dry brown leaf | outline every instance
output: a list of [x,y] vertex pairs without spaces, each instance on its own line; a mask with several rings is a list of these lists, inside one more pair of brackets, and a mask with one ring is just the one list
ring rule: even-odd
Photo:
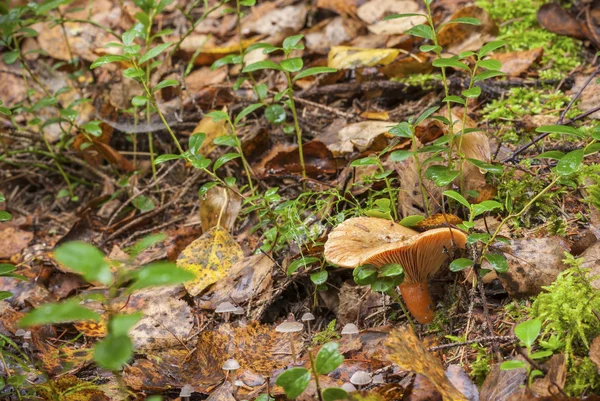
[[220,226],[215,226],[201,236],[184,249],[177,260],[177,265],[196,274],[196,279],[185,283],[185,287],[190,295],[195,296],[199,294],[209,286],[226,276],[233,265],[244,256],[240,247],[233,239],[228,232]]
[[[188,92],[192,96],[204,87],[220,84],[227,76],[227,67],[223,67],[212,70],[210,67],[206,66],[193,71],[185,78],[185,82]],[[193,132],[201,132],[196,130]],[[245,64],[248,64],[247,60]]]
[[371,0],[358,8],[357,14],[360,19],[369,24],[368,28],[370,32],[379,35],[401,35],[414,26],[421,24],[426,23],[426,18],[422,16],[411,16],[387,21],[383,21],[383,17],[389,14],[415,13],[419,11],[419,6],[417,2],[409,0]]
[[383,149],[389,143],[386,135],[391,127],[397,123],[385,121],[375,121],[371,120],[347,125],[339,129],[334,125],[326,130],[316,138],[325,144],[335,157],[339,157],[346,156],[355,152],[378,151]]
[[502,65],[501,70],[511,77],[516,77],[526,72],[534,63],[539,62],[543,54],[543,48],[539,47],[530,50],[500,53],[495,54],[490,58],[500,61]]
[[18,254],[26,248],[33,238],[33,233],[25,231],[5,223],[0,231],[0,259],[10,259],[14,255]]
[[356,14],[357,4],[357,0],[316,0],[316,7],[333,11],[341,15],[346,16],[352,16]]
[[[207,135],[199,150],[199,154],[207,156],[216,148],[216,145],[213,143],[216,138],[220,136],[227,135],[228,133],[226,123],[227,122],[223,120],[215,122],[212,118],[208,116],[204,116],[197,125],[192,132],[195,133],[203,133]],[[221,111],[227,112],[226,107]]]
[[567,370],[566,358],[564,353],[554,355],[544,364],[548,369],[547,373],[544,377],[537,380],[532,383],[531,388],[538,396],[562,396],[561,390],[564,388],[566,382]]
[[400,51],[396,49],[368,49],[343,46],[333,46],[328,55],[328,67],[339,69],[352,69],[364,67],[372,67],[378,65],[386,65],[390,63],[399,55]]
[[[426,208],[414,159],[412,157],[398,163],[394,163],[394,167],[398,175],[400,183],[400,190],[398,194],[398,203],[401,216],[404,217],[411,215],[425,215]],[[425,178],[423,173],[422,181],[425,188],[426,195],[429,199],[430,213],[434,214],[439,212],[441,201],[441,194],[442,190],[432,181]],[[418,156],[421,163],[422,163],[431,156],[419,152]],[[430,166],[435,164],[433,163],[427,165]]]
[[595,289],[600,290],[600,242],[596,242],[595,244],[591,246],[582,253],[581,256],[584,260],[580,267],[590,270],[590,276],[597,277],[591,284]]
[[409,370],[427,377],[434,384],[438,391],[442,394],[444,401],[467,401],[467,398],[456,389],[449,381],[446,376],[441,362],[431,354],[427,350],[411,329],[407,327],[402,327],[391,332],[385,343],[388,354],[388,359],[403,369]]
[[[71,60],[71,55],[80,57],[87,61],[92,62],[96,60],[99,56],[95,51],[97,49],[102,49],[105,44],[109,42],[114,41],[114,37],[102,29],[86,23],[72,22],[66,22],[62,24],[52,26],[50,22],[41,28],[37,37],[40,47],[52,57],[60,60],[67,61]],[[64,26],[69,43],[69,47],[66,43],[62,28]],[[70,46],[71,53],[68,51]]]
[[[556,236],[543,238],[525,238],[513,240],[507,245],[502,245],[500,249],[506,257],[509,268],[508,272],[497,275],[503,286],[510,295],[517,298],[537,295],[542,291],[542,287],[552,284],[560,272],[567,268],[562,261],[564,257],[564,252],[569,251],[569,247],[565,239]],[[484,261],[481,268],[492,269],[488,262]]]
[[11,107],[25,99],[27,92],[27,87],[22,77],[18,63],[14,63],[10,65],[6,65],[3,60],[0,59],[0,72],[0,84],[0,101],[2,101],[4,107]]
[[590,347],[589,356],[592,361],[596,364],[599,373],[600,375],[600,336],[597,336],[592,342]]
[[242,201],[239,195],[225,188],[214,186],[203,196],[199,200],[200,217],[202,226],[203,233],[219,224],[227,231],[231,231],[240,212]]
[[[596,108],[600,102],[600,83],[596,82],[598,79],[593,79],[582,92],[579,99],[578,108],[585,112]],[[578,75],[575,79],[575,83],[569,92],[569,94],[574,95],[578,93],[581,89],[589,77],[587,76]],[[589,115],[589,118],[600,119],[600,111],[597,111]]]
[[470,5],[460,9],[449,18],[449,20],[466,17],[475,18],[481,21],[481,25],[458,24],[449,24],[442,27],[438,33],[438,41],[440,46],[444,47],[444,51],[454,55],[466,51],[476,51],[481,48],[484,44],[492,40],[498,32],[498,28],[487,12],[483,9],[474,5]]
[[[311,177],[316,177],[322,174],[333,174],[337,172],[337,163],[331,151],[322,142],[314,140],[303,144],[303,153],[306,171],[306,174]],[[298,148],[285,146],[280,148],[274,147],[272,150],[268,159],[264,161],[264,167],[260,167],[256,169],[257,173],[264,175],[281,174],[285,175],[290,174],[300,174],[302,170],[299,158]]]
[[541,26],[549,31],[559,35],[567,36],[578,39],[589,39],[594,40],[593,36],[589,29],[588,25],[583,20],[579,20],[568,11],[562,8],[560,4],[556,3],[549,3],[541,6],[537,13],[537,19]]
[[[508,401],[516,393],[520,393],[527,376],[526,372],[524,368],[508,370],[500,370],[500,363],[498,363],[493,365],[481,388],[480,395],[480,401]],[[516,360],[524,360],[520,355]]]
[[248,18],[243,20],[242,24],[243,34],[247,34],[251,32],[267,35],[273,35],[288,30],[292,32],[298,32],[304,27],[308,9],[304,3],[300,3],[296,5],[292,5],[280,8],[275,8],[257,17],[258,11],[253,8],[253,12],[249,14]]
[[305,38],[306,48],[310,50],[325,54],[331,47],[347,43],[357,36],[362,26],[358,21],[341,17],[336,17],[329,20],[325,20],[320,23],[318,27],[313,27],[310,32],[305,34]]
[[433,71],[433,68],[426,53],[417,53],[417,54],[404,57],[398,59],[386,66],[381,68],[381,71],[389,78],[399,78],[408,76],[412,74],[425,74]]

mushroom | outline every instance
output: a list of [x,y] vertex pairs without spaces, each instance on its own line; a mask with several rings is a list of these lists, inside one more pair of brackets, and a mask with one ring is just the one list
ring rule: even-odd
[[342,329],[341,334],[344,335],[349,335],[351,339],[352,339],[354,335],[359,333],[358,327],[353,323],[347,323]]
[[218,305],[216,309],[215,310],[216,313],[223,313],[225,322],[228,322],[230,314],[230,313],[234,313],[237,311],[237,307],[231,303],[226,301]]
[[293,340],[293,333],[302,331],[304,327],[302,323],[297,322],[293,321],[286,321],[276,326],[276,332],[287,333],[289,334],[290,347],[292,355],[293,361],[295,364],[296,360],[296,352]]
[[360,390],[362,386],[369,384],[372,380],[370,374],[364,371],[357,371],[351,376],[350,381],[351,384],[358,386],[358,390]]
[[311,334],[311,321],[315,321],[315,317],[312,313],[308,312],[304,314],[303,314],[300,320],[307,323],[309,337]]
[[182,388],[179,395],[182,401],[189,401],[189,399],[194,391],[194,389],[191,385],[187,384],[185,384]]
[[420,324],[430,324],[434,319],[433,307],[428,286],[428,281],[448,258],[454,248],[465,248],[467,235],[458,229],[447,227],[435,229],[420,233],[385,219],[370,217],[356,217],[345,221],[332,230],[325,245],[324,255],[327,261],[338,266],[352,268],[364,265],[373,265],[379,268],[389,264],[398,264],[403,267],[405,275],[404,281],[400,286],[400,291],[408,309]]
[[229,359],[224,362],[224,363],[222,367],[223,370],[225,370],[227,375],[231,374],[231,378],[230,379],[233,386],[235,382],[234,377],[235,379],[235,371],[240,368],[239,362],[237,360],[233,359]]

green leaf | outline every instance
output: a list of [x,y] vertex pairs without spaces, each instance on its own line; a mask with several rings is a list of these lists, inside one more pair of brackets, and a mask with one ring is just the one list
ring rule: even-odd
[[423,121],[428,118],[439,109],[439,106],[434,106],[427,109],[422,113],[418,116],[414,123],[414,127],[418,125]]
[[173,44],[171,43],[164,43],[154,47],[149,50],[143,55],[141,56],[139,60],[139,64],[142,64],[150,60],[155,58],[163,52]]
[[462,92],[462,95],[466,97],[467,98],[476,98],[480,96],[481,94],[481,88],[477,86],[475,86],[471,88]]
[[499,40],[497,41],[490,42],[484,45],[478,52],[479,58],[483,58],[486,55],[493,51],[498,49],[506,45],[506,41]]
[[312,67],[298,73],[293,79],[293,81],[294,81],[307,77],[320,74],[331,73],[337,72],[337,69],[329,67]]
[[389,133],[395,136],[405,138],[412,138],[413,134],[413,130],[411,125],[406,122],[402,122],[390,128]]
[[223,135],[214,139],[213,142],[216,145],[221,146],[225,146],[234,147],[238,146],[238,138],[234,135]]
[[148,99],[144,96],[138,96],[140,95],[136,96],[132,99],[132,105],[138,107],[145,106],[148,101]]
[[297,50],[295,49],[301,50],[302,46],[297,46],[304,36],[304,35],[300,34],[298,35],[291,36],[285,38],[282,44],[282,46],[285,52],[288,53],[293,50]]
[[156,165],[172,160],[180,159],[184,157],[184,155],[178,154],[164,154],[166,155],[161,155],[156,158],[155,157],[154,164]]
[[5,52],[2,56],[3,59],[5,63],[9,65],[14,63],[18,58],[18,56],[19,54],[17,50],[13,50],[11,51]]
[[4,264],[0,264],[0,276],[6,275],[16,270],[16,266],[15,266],[11,264],[2,263]]
[[521,323],[516,326],[514,330],[516,335],[523,343],[527,348],[531,348],[531,347],[540,333],[541,329],[541,321],[537,319],[533,319]]
[[100,126],[101,122],[96,120],[95,121],[91,121],[83,125],[82,127],[85,131],[91,135],[96,136],[96,137],[101,136],[102,132],[102,130]]
[[243,59],[240,54],[231,54],[216,60],[211,66],[211,70],[214,70],[226,65],[233,64],[241,64],[241,63]]
[[255,92],[260,100],[263,101],[267,95],[268,91],[268,87],[266,84],[262,83],[258,84],[256,84],[253,89],[254,89]]
[[306,266],[320,261],[320,259],[316,257],[302,257],[301,258],[294,260],[292,263],[291,262],[287,268],[287,274],[288,276],[292,274],[298,270],[299,268],[306,267]]
[[353,167],[363,166],[376,165],[379,163],[377,157],[372,156],[374,157],[367,157],[355,160],[350,163],[350,166]]
[[445,196],[455,200],[463,205],[469,209],[471,208],[471,204],[459,193],[453,190],[447,190],[443,192]]
[[202,145],[206,139],[206,134],[201,132],[199,133],[195,133],[190,136],[188,143],[190,152],[193,156],[199,154],[199,151]]
[[340,353],[339,348],[339,344],[335,342],[330,342],[323,345],[319,351],[316,357],[315,362],[315,367],[318,374],[326,375],[330,373],[340,366],[344,360],[344,356]]
[[413,27],[409,29],[406,33],[417,37],[421,37],[426,39],[433,40],[434,36],[434,34],[430,26],[428,25],[421,24]]
[[508,271],[509,267],[508,268],[508,263],[505,256],[502,254],[493,254],[487,253],[489,254],[484,255],[484,257],[492,266],[496,272],[500,273],[504,273]]
[[479,168],[479,169],[483,170],[492,174],[502,174],[504,170],[502,165],[496,165],[484,162],[480,160],[467,158],[468,161]]
[[452,272],[458,272],[464,270],[464,269],[473,265],[473,261],[469,259],[465,258],[460,258],[454,260],[450,263],[449,268]]
[[319,285],[323,284],[327,281],[328,277],[328,272],[325,270],[321,270],[321,271],[313,273],[311,273],[310,278],[313,283],[317,285]]
[[295,399],[306,389],[311,379],[311,375],[309,370],[301,367],[296,367],[288,370],[279,375],[276,380],[276,384],[284,389],[286,396],[290,399]]
[[432,52],[438,53],[442,51],[442,47],[441,46],[433,45],[423,45],[419,47],[422,52]]
[[345,400],[349,398],[349,397],[348,393],[344,390],[340,388],[332,387],[323,390],[322,393],[323,401],[328,401]]
[[285,59],[280,62],[280,65],[282,69],[286,71],[291,73],[300,71],[301,70],[303,66],[303,62],[302,58],[298,57],[294,57],[294,58]]
[[238,158],[242,156],[238,153],[226,153],[218,158],[215,162],[213,166],[213,171],[215,171],[221,167],[221,166],[230,161]]
[[110,334],[118,336],[123,335],[128,335],[129,331],[138,323],[140,319],[144,316],[142,312],[138,312],[131,314],[118,314],[113,316],[109,322],[108,326],[108,330]]
[[394,162],[400,162],[405,160],[409,158],[414,155],[414,152],[405,150],[396,150],[398,151],[393,151],[390,155],[390,160]]
[[207,113],[206,116],[210,117],[214,122],[225,121],[229,119],[229,117],[227,113],[222,111],[214,111]]
[[263,106],[263,104],[261,103],[254,103],[246,107],[242,110],[240,112],[236,117],[234,121],[234,125],[236,125],[245,117]]
[[256,71],[260,70],[271,69],[282,71],[282,67],[272,61],[268,60],[264,60],[262,61],[256,62],[248,65],[244,68],[242,72],[244,73]]
[[265,54],[271,53],[278,50],[282,50],[281,49],[275,46],[268,43],[256,43],[251,45],[247,48],[245,52],[246,54],[252,51],[259,49],[264,49],[263,52]]
[[403,18],[415,16],[422,16],[426,17],[426,15],[421,13],[403,13],[401,14],[394,14],[388,15],[383,18],[384,21],[389,20],[401,18]]
[[96,313],[80,305],[77,300],[70,300],[58,303],[52,303],[44,304],[26,314],[19,322],[19,326],[24,328],[36,325],[53,324],[91,320],[96,321],[100,321],[100,316]]
[[414,226],[425,219],[425,217],[423,216],[416,215],[412,215],[404,218],[399,222],[399,224],[406,227],[410,227]]
[[584,157],[584,149],[579,149],[570,152],[561,158],[555,168],[557,174],[563,176],[567,176],[576,172],[580,167]]
[[11,292],[7,291],[0,291],[0,301],[7,299],[13,296],[13,294]]
[[100,66],[111,63],[116,62],[126,61],[130,61],[130,58],[126,56],[122,55],[106,55],[98,58],[90,67],[90,69],[94,69]]
[[452,102],[457,103],[463,105],[467,104],[466,103],[464,99],[458,96],[452,95],[451,96],[447,96],[441,101],[446,102]]
[[286,121],[286,112],[284,108],[279,104],[272,104],[267,106],[265,110],[265,116],[270,123],[275,124],[281,124]]
[[481,25],[481,21],[479,19],[470,17],[460,17],[452,20],[446,23],[447,24],[460,24],[477,25]]
[[121,38],[124,45],[128,46],[132,44],[138,32],[134,29],[127,30],[129,31],[124,32]]
[[491,235],[487,233],[473,233],[469,235],[467,239],[467,243],[471,245],[477,242],[482,242],[484,243],[488,241],[491,237]]
[[142,268],[134,274],[134,279],[133,284],[129,287],[128,291],[131,292],[150,287],[174,285],[186,282],[195,278],[194,273],[184,269],[178,268],[175,263],[162,261],[152,263]]
[[202,185],[198,192],[198,196],[201,198],[213,187],[219,184],[216,182],[212,181],[214,182],[208,182]]
[[384,265],[381,269],[381,273],[380,273],[382,277],[395,277],[404,274],[404,272],[403,267],[399,264],[387,264],[389,265]]
[[469,71],[470,71],[470,68],[465,64],[461,62],[455,57],[452,57],[448,58],[439,58],[433,61],[432,64],[435,67],[451,67],[459,69],[463,69]]
[[180,85],[179,81],[178,81],[174,79],[168,79],[160,82],[154,87],[153,86],[152,91],[153,93],[161,89],[168,87],[178,86]]
[[133,344],[131,338],[127,335],[115,335],[109,334],[104,339],[97,343],[94,349],[94,359],[99,366],[110,371],[120,371],[126,363],[133,358]]
[[497,60],[493,59],[489,59],[487,60],[483,60],[478,62],[478,65],[489,70],[500,70],[502,66],[501,62]]
[[105,256],[100,250],[93,246],[83,242],[76,241],[72,242],[68,242],[58,247],[54,252],[54,256],[57,261],[67,267],[71,270],[82,275],[87,281],[92,282],[96,281],[101,283],[107,285],[112,281],[113,277],[109,266],[105,260]]
[[163,241],[168,237],[165,233],[155,233],[157,234],[152,234],[144,237],[138,241],[129,249],[128,253],[131,258],[135,258],[138,255],[143,251],[153,246],[154,245]]
[[500,367],[501,370],[512,370],[526,367],[526,363],[523,361],[517,360],[513,360],[511,361],[507,361],[502,363]]
[[502,76],[506,75],[507,74],[501,71],[492,70],[488,70],[481,73],[475,76],[473,80],[474,83],[482,81],[493,77]]
[[388,278],[378,277],[371,284],[371,289],[373,292],[377,292],[386,293],[394,286],[394,281],[392,278]]
[[373,266],[367,265],[356,267],[353,271],[353,277],[355,282],[359,285],[369,285],[373,283],[376,279],[378,274],[378,270]]
[[560,134],[571,135],[580,138],[584,137],[584,134],[578,129],[570,126],[562,125],[551,125],[547,126],[544,126],[536,128],[535,132],[546,133],[555,133]]
[[478,204],[473,205],[472,208],[474,216],[477,216],[489,211],[491,211],[497,209],[502,209],[503,205],[499,202],[490,200],[486,200]]
[[8,221],[12,220],[12,216],[9,212],[2,210],[0,210],[0,222],[4,221]]
[[437,186],[442,187],[448,185],[458,177],[460,171],[449,170],[446,166],[434,165],[426,169],[425,175],[427,178],[435,182]]
[[542,359],[551,356],[553,353],[553,351],[549,350],[544,350],[546,351],[541,351],[535,352],[529,355],[531,359],[537,360],[538,359]]
[[131,202],[133,206],[137,208],[140,212],[144,213],[152,210],[156,207],[154,201],[149,197],[142,195],[140,195],[132,200]]

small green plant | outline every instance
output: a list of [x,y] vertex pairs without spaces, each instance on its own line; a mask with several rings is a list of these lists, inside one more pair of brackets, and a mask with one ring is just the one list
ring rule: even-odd
[[333,387],[322,389],[319,380],[320,375],[326,375],[330,373],[340,366],[344,362],[344,357],[339,351],[339,344],[335,342],[330,342],[323,345],[314,359],[310,349],[308,351],[310,366],[310,370],[303,367],[295,367],[287,370],[279,375],[276,380],[276,384],[284,389],[286,396],[290,399],[294,399],[301,395],[306,389],[313,378],[321,400],[330,401],[347,399],[348,395],[345,390]]
[[[534,361],[546,358],[552,354],[552,351],[547,350],[534,352],[532,351],[534,343],[540,334],[542,322],[536,318],[532,320],[524,321],[516,326],[514,330],[517,337],[526,348],[526,357]],[[499,368],[502,370],[511,370],[523,368],[527,370],[528,384],[530,387],[534,378],[539,376],[543,376],[543,372],[537,369],[532,370],[530,364],[524,361],[518,360],[504,361]]]
[[[8,221],[12,220],[12,215],[8,212],[4,210],[0,210],[0,222],[3,221]],[[1,192],[0,194],[0,203],[4,203],[6,200],[3,194]]]
[[312,340],[312,345],[316,346],[332,341],[341,337],[335,329],[336,323],[336,319],[332,319],[334,320],[330,321],[326,328],[322,331],[314,333]]
[[[142,289],[152,287],[179,284],[194,278],[193,273],[177,267],[172,262],[155,262],[137,270],[133,265],[133,260],[139,253],[165,238],[164,234],[157,234],[145,238],[136,243],[129,252],[129,260],[122,262],[116,260],[106,261],[103,253],[93,246],[82,242],[69,242],[58,247],[54,253],[56,260],[73,271],[81,275],[89,282],[98,282],[108,287],[108,294],[99,298],[107,312],[107,335],[94,346],[94,359],[99,366],[117,373],[133,356],[133,343],[128,333],[142,317],[142,313],[124,314],[113,303],[123,287],[126,295]],[[81,321],[101,321],[101,315],[79,304],[83,299],[76,297],[66,301],[44,304],[26,314],[19,323],[21,327]]]

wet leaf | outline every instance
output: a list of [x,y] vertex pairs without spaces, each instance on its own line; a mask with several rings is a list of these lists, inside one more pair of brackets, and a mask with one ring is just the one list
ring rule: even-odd
[[324,375],[328,374],[334,370],[344,361],[344,357],[339,351],[339,344],[335,342],[329,342],[321,347],[319,351],[315,360],[315,367],[317,372]]
[[288,370],[279,375],[276,380],[276,385],[283,387],[287,397],[291,399],[297,398],[307,387],[310,381],[311,377],[310,371],[308,369],[296,367]]

